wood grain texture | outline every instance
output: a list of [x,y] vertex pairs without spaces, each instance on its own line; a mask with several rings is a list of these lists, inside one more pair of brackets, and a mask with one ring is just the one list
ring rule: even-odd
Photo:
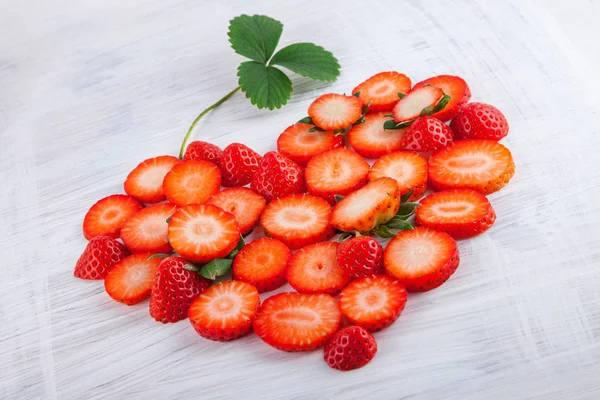
[[[0,220],[3,233],[0,237],[0,399],[187,399],[600,399],[600,141],[597,102],[597,56],[587,57],[580,46],[573,46],[564,32],[577,31],[578,15],[594,21],[586,12],[596,8],[593,1],[571,1],[567,18],[552,13],[565,8],[559,0],[548,2],[425,0],[348,2],[344,1],[147,1],[0,0]],[[182,135],[199,111],[236,86],[237,55],[229,48],[226,35],[228,20],[241,13],[265,13],[285,22],[281,45],[311,40],[333,51],[344,69],[338,81],[328,86],[293,75],[294,93],[286,108],[273,112],[257,110],[240,94],[202,121],[196,135],[220,145],[239,140],[263,153],[274,148],[275,138],[285,127],[304,116],[312,98],[327,91],[346,92],[373,73],[392,69],[402,71],[416,81],[442,72],[462,75],[471,85],[474,100],[489,102],[504,110],[512,129],[504,142],[512,151],[518,168],[511,185],[490,197],[499,219],[489,233],[460,244],[462,263],[455,275],[439,290],[411,296],[399,322],[376,335],[380,351],[370,366],[350,373],[333,372],[322,360],[322,353],[288,354],[269,348],[254,335],[223,345],[201,339],[186,322],[164,326],[148,318],[147,303],[127,308],[108,299],[101,283],[74,280],[71,269],[86,243],[80,231],[84,212],[99,198],[122,190],[123,178],[142,159],[164,153],[176,154]]]

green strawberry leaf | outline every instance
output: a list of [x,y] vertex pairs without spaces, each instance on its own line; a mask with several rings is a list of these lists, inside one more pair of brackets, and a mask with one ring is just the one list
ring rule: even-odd
[[390,130],[401,129],[397,127],[397,123],[393,120],[389,120],[384,122],[384,129],[389,130]]
[[345,196],[336,194],[335,193],[334,198],[335,202],[337,203],[344,199]]
[[312,43],[296,43],[285,47],[278,51],[270,61],[270,65],[279,65],[299,74],[316,80],[327,81],[333,81],[340,75],[340,66],[337,60],[332,53],[319,46]]
[[307,124],[314,125],[314,123],[311,117],[307,116],[298,121],[297,123],[302,123]]
[[224,275],[230,270],[233,260],[229,259],[215,259],[204,265],[200,270],[200,275],[208,279],[213,280],[220,276]]
[[228,254],[227,258],[232,259],[232,261],[235,257],[244,246],[245,244],[244,237],[240,235],[240,239],[237,244],[235,248]]
[[382,238],[391,238],[395,236],[396,236],[396,234],[392,232],[388,226],[384,225],[379,225],[374,229],[373,233]]
[[186,262],[183,266],[184,269],[194,272],[198,272],[200,270],[200,266],[190,262]]
[[243,56],[260,63],[266,64],[271,57],[276,48],[283,30],[283,24],[276,20],[266,16],[258,15],[240,15],[230,21],[228,35],[231,46],[235,52]]
[[399,92],[398,91],[397,95],[400,99],[404,98],[406,95],[406,94]]
[[290,97],[292,90],[292,84],[288,77],[280,70],[271,66],[266,66],[258,62],[252,61],[248,61],[240,64],[238,71],[239,82],[242,91],[246,93],[252,104],[254,104],[259,108],[267,108],[272,110],[286,104]]
[[412,230],[413,228],[412,224],[409,222],[399,217],[394,217],[384,225],[388,227],[389,228],[399,230]]
[[447,94],[444,93],[443,97],[440,99],[433,109],[433,112],[431,113],[436,113],[443,110],[451,99],[451,96]]
[[171,256],[170,254],[160,253],[155,253],[157,254],[152,254],[152,255],[148,257],[148,260],[156,258],[163,258],[163,259]]
[[317,131],[320,132],[324,132],[325,130],[316,126],[313,127],[308,130],[308,132],[313,132]]
[[410,190],[406,192],[406,193],[401,196],[401,203],[406,203],[410,197],[411,197],[414,192],[414,189],[410,189]]
[[346,239],[355,235],[351,232],[344,232],[340,235],[339,240],[340,244],[342,242]]
[[405,203],[401,204],[398,211],[395,216],[395,217],[399,217],[400,219],[405,220],[411,217],[415,213],[417,208],[419,205],[419,203],[410,202],[412,203]]
[[360,97],[361,92],[359,91],[355,93],[353,93],[353,96],[358,97]]

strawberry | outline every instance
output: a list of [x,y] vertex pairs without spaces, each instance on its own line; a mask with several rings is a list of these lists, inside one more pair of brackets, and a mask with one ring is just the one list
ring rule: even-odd
[[468,189],[455,189],[434,193],[421,200],[421,204],[416,211],[416,224],[446,232],[457,240],[475,236],[489,229],[496,219],[495,211],[487,198],[481,193]]
[[178,206],[184,206],[190,204],[203,204],[213,195],[219,191],[221,184],[222,177],[218,166],[214,163],[202,160],[189,160],[180,163],[173,167],[165,177],[163,182],[163,186],[166,197],[170,202]]
[[234,216],[240,227],[241,234],[245,235],[253,230],[258,221],[263,210],[266,204],[266,200],[260,195],[255,192],[251,189],[243,187],[235,187],[226,189],[213,195],[207,204],[212,204],[230,213]]
[[108,236],[114,238],[118,238],[123,225],[129,217],[144,207],[142,204],[130,196],[120,194],[116,194],[104,198],[95,203],[88,211],[84,217],[83,226],[83,233],[85,238],[89,240],[97,236]]
[[408,201],[413,201],[417,200],[423,196],[427,187],[427,160],[415,152],[399,151],[383,156],[373,164],[368,177],[370,181],[383,177],[388,177],[396,180],[401,196],[413,189],[413,192]]
[[287,157],[301,166],[305,167],[310,159],[314,156],[328,150],[338,147],[343,147],[343,137],[335,135],[333,131],[326,131],[320,132],[315,130],[311,131],[315,126],[303,123],[297,123],[287,128],[277,139],[277,151]]
[[258,153],[246,146],[239,143],[233,143],[224,148],[220,163],[223,178],[222,182],[223,186],[243,186],[250,183],[255,172],[257,171],[261,157]]
[[367,181],[367,175],[369,171],[369,164],[365,161],[355,152],[346,148],[340,148],[324,152],[314,157],[310,160],[306,169],[306,183],[309,193],[313,195],[322,197],[331,204],[335,204],[335,195],[345,195],[358,189],[365,185]]
[[398,93],[407,94],[411,88],[411,80],[406,75],[393,71],[379,73],[371,77],[357,86],[352,92],[356,96],[361,100],[363,106],[369,105],[369,111],[390,111],[399,100]]
[[96,236],[90,240],[76,264],[74,271],[74,276],[82,279],[91,280],[104,279],[109,270],[118,262],[130,254],[125,246],[111,237],[105,236]]
[[259,293],[255,287],[247,283],[238,281],[225,281],[216,284],[201,293],[191,304],[188,311],[188,316],[192,325],[198,334],[207,339],[218,341],[229,341],[243,336],[250,332],[255,315],[259,307],[260,301]]
[[142,209],[128,218],[121,230],[120,236],[124,243],[131,252],[169,253],[172,251],[167,239],[167,219],[173,215],[177,208],[174,204],[167,203],[152,205]]
[[128,305],[134,305],[148,298],[152,287],[154,276],[162,259],[158,258],[149,259],[152,253],[138,253],[124,258],[116,264],[107,274],[104,281],[105,289],[109,296],[115,300]]
[[283,242],[291,249],[298,249],[309,244],[320,242],[331,238],[334,234],[334,229],[329,223],[331,212],[331,206],[322,198],[304,194],[300,195],[295,194],[276,199],[266,206],[261,217],[261,222],[267,235]]
[[443,121],[447,121],[453,118],[460,109],[470,100],[471,94],[470,89],[466,82],[461,78],[457,76],[447,75],[442,75],[433,77],[420,82],[414,85],[413,90],[429,85],[437,87],[443,90],[446,94],[452,96],[444,109],[431,115]]
[[346,128],[356,122],[362,116],[362,104],[361,100],[354,96],[348,96],[337,94],[325,94],[316,99],[309,107],[308,114],[316,126],[322,129],[330,131]]
[[366,330],[358,326],[349,326],[342,329],[335,334],[324,347],[324,359],[330,367],[342,371],[354,370],[362,367],[372,360],[377,352],[377,344],[374,337]]
[[332,242],[321,242],[304,247],[295,253],[289,264],[286,274],[287,280],[292,288],[301,293],[326,293],[332,295],[337,294],[349,281],[349,277],[343,269],[338,266],[336,259],[336,250],[338,247],[338,243]]
[[498,141],[505,137],[508,133],[509,129],[509,125],[503,113],[494,106],[487,104],[474,102],[464,105],[459,111],[453,119],[450,126],[454,131],[457,139],[486,139]]
[[336,134],[334,137],[334,144],[332,148],[332,149],[341,148],[345,147],[345,143],[344,136],[341,134]]
[[135,198],[144,203],[155,203],[165,200],[165,195],[162,184],[165,176],[176,164],[181,163],[178,158],[171,156],[161,156],[153,158],[147,159],[134,168],[129,174],[124,184],[124,190],[130,196]]
[[369,183],[362,188],[350,194],[335,205],[331,214],[331,224],[336,228],[343,231],[351,232],[355,231],[362,232],[368,232],[377,226],[390,220],[397,213],[400,203],[400,197],[398,187],[396,181],[390,178],[379,178]]
[[441,190],[457,188],[469,188],[488,195],[506,186],[515,173],[515,165],[511,153],[507,148],[495,141],[476,139],[456,141],[448,147],[437,151],[432,154],[429,160],[428,174],[429,182],[434,190]]
[[418,88],[413,88],[408,94],[398,101],[394,107],[392,112],[394,120],[398,123],[413,120],[420,116],[423,110],[429,107],[432,108],[437,104],[442,97],[444,93],[441,89],[434,86],[426,86]]
[[447,147],[453,140],[453,132],[448,126],[438,119],[434,117],[424,116],[416,119],[405,131],[401,141],[401,145],[403,149],[422,152],[426,152],[436,150]]
[[183,159],[184,161],[193,160],[203,160],[211,162],[219,166],[220,162],[223,152],[219,147],[213,144],[207,142],[201,141],[192,141],[187,147]]
[[285,244],[278,240],[270,238],[260,238],[252,241],[241,249],[234,260],[232,268],[233,279],[246,282],[256,287],[260,293],[273,290],[278,288],[286,283],[285,273],[288,263],[292,256],[291,252]]
[[174,213],[168,224],[168,238],[171,245],[176,252],[186,259],[202,263],[206,263],[214,259],[225,257],[235,248],[240,238],[239,226],[233,215],[211,204],[199,205],[195,204],[183,207]]
[[280,293],[265,300],[259,309],[253,324],[254,329],[258,336],[268,344],[280,350],[291,352],[313,350],[323,345],[340,328],[342,315],[336,301],[332,296],[321,294]]
[[418,227],[414,229],[402,231],[391,240],[384,251],[384,266],[387,273],[403,283],[408,291],[428,291],[441,285],[454,273],[460,262],[456,241],[449,235],[443,232],[423,227]]
[[337,263],[341,269],[345,271],[352,279],[364,277],[373,275],[383,273],[383,248],[375,239],[369,236],[357,236],[341,243],[337,249],[336,258],[337,256]]
[[375,275],[368,277],[360,278],[353,281],[340,293],[339,299],[339,303],[342,313],[352,324],[360,326],[371,332],[377,332],[389,326],[398,319],[406,304],[407,298],[407,293],[405,287],[395,279],[386,275]]
[[279,153],[272,151],[265,154],[259,163],[259,165],[252,179],[251,186],[254,190],[265,198],[269,202],[276,198],[285,196],[291,194],[306,192],[306,187],[304,175],[304,169],[293,161]]
[[157,321],[164,323],[173,323],[186,318],[189,306],[196,297],[210,287],[210,281],[197,273],[186,269],[187,261],[180,257],[173,256],[163,259],[158,268],[153,280],[151,291],[149,309],[150,315]]
[[348,134],[349,142],[356,152],[362,156],[368,158],[378,158],[386,154],[402,149],[401,142],[404,130],[388,130],[384,129],[384,123],[390,118],[384,117],[385,112],[378,112],[365,115],[365,123],[354,125]]

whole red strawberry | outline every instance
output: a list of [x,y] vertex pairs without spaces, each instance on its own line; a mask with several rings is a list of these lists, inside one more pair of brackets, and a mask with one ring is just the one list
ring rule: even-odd
[[336,256],[338,265],[347,272],[352,279],[383,273],[383,248],[375,239],[369,236],[358,236],[343,242],[338,247]]
[[304,169],[296,163],[278,152],[272,151],[265,154],[259,164],[259,166],[252,179],[251,187],[269,202],[276,198],[285,196],[291,194],[298,194],[306,192],[306,186],[304,173]]
[[183,159],[184,161],[191,160],[203,160],[212,162],[219,165],[223,152],[219,147],[213,144],[207,142],[201,141],[192,141],[188,146],[185,152]]
[[233,143],[224,148],[220,163],[222,174],[222,185],[231,187],[236,186],[243,186],[250,183],[254,174],[258,168],[261,158],[259,154],[245,145],[238,143]]
[[447,147],[453,140],[454,135],[451,129],[439,119],[429,116],[424,116],[416,119],[414,123],[409,126],[404,133],[402,138],[401,145],[403,149],[422,152],[431,151]]
[[357,326],[349,326],[337,332],[326,345],[324,349],[324,358],[330,367],[343,371],[346,371],[360,368],[367,364],[374,357],[377,352],[377,344],[375,339],[368,331],[361,327]]
[[509,130],[509,125],[503,113],[494,106],[487,104],[474,102],[466,104],[456,115],[451,122],[451,127],[455,134],[456,139],[463,139],[470,138],[485,139],[499,141],[507,135]]
[[83,279],[93,280],[98,279],[104,279],[109,270],[118,262],[130,254],[128,250],[123,244],[112,238],[107,236],[98,236],[91,239],[76,264],[74,271],[74,276]]
[[162,323],[175,322],[186,318],[189,306],[196,297],[210,286],[210,281],[193,271],[188,270],[183,267],[187,264],[187,261],[180,257],[172,256],[164,259],[159,266],[153,282],[150,299],[149,311],[151,316]]

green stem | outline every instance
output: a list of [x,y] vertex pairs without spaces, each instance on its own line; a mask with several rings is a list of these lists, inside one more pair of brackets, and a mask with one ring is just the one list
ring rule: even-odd
[[190,127],[186,134],[182,143],[180,151],[179,158],[182,159],[184,154],[187,142],[191,134],[199,120],[203,118],[207,113],[221,105],[223,103],[236,93],[237,91],[241,89],[241,85],[240,85],[227,94],[219,100],[201,112],[193,122]]

